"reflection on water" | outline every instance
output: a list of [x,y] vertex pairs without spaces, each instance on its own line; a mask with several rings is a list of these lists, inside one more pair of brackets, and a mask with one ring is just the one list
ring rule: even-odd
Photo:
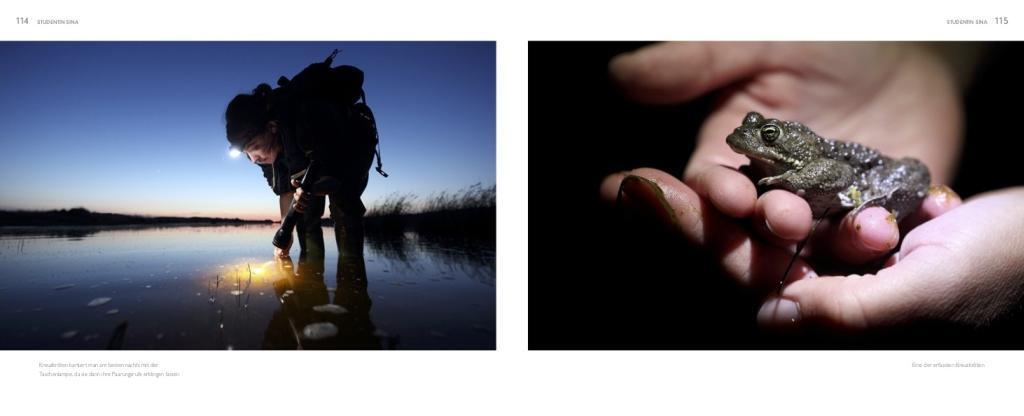
[[492,286],[495,282],[494,266],[495,260],[493,246],[486,246],[456,239],[447,239],[408,233],[387,238],[372,238],[367,241],[369,251],[389,264],[393,268],[415,271],[417,267],[423,267],[422,252],[429,252],[435,265],[443,268],[442,274],[464,275],[481,283]]
[[377,349],[383,347],[393,347],[393,344],[381,345],[382,334],[377,332],[370,316],[372,302],[369,295],[365,264],[361,256],[343,256],[338,258],[336,287],[330,291],[325,283],[323,258],[301,258],[295,268],[290,260],[279,260],[281,278],[273,282],[275,294],[281,301],[282,306],[274,312],[265,335],[263,346],[269,348],[307,349],[311,348],[354,349]]
[[[386,238],[368,238],[366,246],[341,254],[329,248],[326,257],[275,260],[269,243],[274,226],[262,225],[70,230],[38,229],[0,230],[0,349],[100,349],[105,348],[154,349],[436,349],[441,348],[494,349],[495,271],[494,245],[427,239],[412,233]],[[326,242],[333,229],[324,228]]]

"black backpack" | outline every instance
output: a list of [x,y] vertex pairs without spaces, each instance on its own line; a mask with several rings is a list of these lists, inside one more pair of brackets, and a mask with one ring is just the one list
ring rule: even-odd
[[376,170],[385,178],[389,175],[383,171],[380,152],[379,137],[374,116],[366,101],[366,97],[363,87],[364,75],[360,69],[349,65],[330,67],[340,50],[336,49],[324,61],[311,64],[290,79],[284,76],[280,77],[277,82],[278,88],[274,91],[280,94],[286,94],[303,99],[316,99],[334,103],[342,107],[349,107],[366,120],[371,128],[369,134],[365,139],[371,141],[371,147],[377,160]]

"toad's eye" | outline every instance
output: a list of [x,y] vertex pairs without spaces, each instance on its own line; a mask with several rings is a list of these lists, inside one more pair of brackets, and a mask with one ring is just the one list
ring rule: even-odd
[[761,128],[760,133],[762,139],[767,142],[772,142],[779,138],[781,134],[781,130],[778,126],[771,124],[767,124]]

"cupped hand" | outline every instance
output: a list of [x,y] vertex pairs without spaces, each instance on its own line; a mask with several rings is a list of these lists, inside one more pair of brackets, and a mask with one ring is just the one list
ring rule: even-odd
[[[694,152],[684,171],[683,180],[705,222],[723,222],[714,215],[738,219],[752,218],[754,234],[785,252],[785,248],[807,236],[813,222],[806,201],[788,192],[767,192],[759,198],[753,183],[737,169],[748,162],[747,158],[730,150],[724,140],[749,111],[757,111],[769,117],[802,122],[826,137],[862,143],[893,157],[916,157],[928,165],[935,183],[949,182],[960,147],[961,111],[953,75],[939,59],[912,44],[876,43],[712,43],[662,43],[614,58],[610,65],[612,77],[629,97],[645,103],[662,104],[685,101],[710,92],[718,92],[720,100],[700,130]],[[888,254],[898,243],[901,230],[882,208],[863,209],[857,217],[822,224],[823,236],[808,251],[850,264],[861,264]],[[748,240],[751,230],[723,224],[716,239],[727,242],[717,250],[733,250],[732,244]],[[604,195],[612,201],[624,174],[607,177]],[[664,173],[645,170],[637,174],[665,184],[674,179]],[[903,234],[918,222],[921,218],[903,223]]]
[[[791,200],[797,196],[783,191],[773,191],[766,193],[756,201],[756,207],[742,214],[725,214],[710,203],[708,198],[673,176],[657,169],[641,168],[630,171],[614,174],[605,179],[600,190],[603,199],[629,210],[646,214],[695,245],[706,249],[727,276],[734,279],[742,286],[761,291],[775,290],[794,253],[794,244],[785,245],[762,237],[753,230],[770,228],[772,234],[795,240],[807,235],[810,229],[810,210],[805,202]],[[895,225],[888,221],[889,213],[879,208],[880,212],[869,209],[857,216],[857,220],[839,228],[840,233],[851,229],[846,237],[827,237],[831,240],[839,238],[866,240],[881,241],[892,237],[887,233],[895,231]],[[948,188],[932,188],[917,212],[905,222],[922,223],[939,216],[960,205],[960,198]],[[795,262],[785,280],[790,281],[817,275],[804,252]],[[778,218],[771,226],[766,219]],[[766,213],[773,209],[781,209],[781,212]],[[730,195],[727,189],[722,195]]]
[[857,332],[896,327],[909,323],[927,321],[960,324],[969,327],[983,327],[1018,310],[1024,293],[1024,187],[1006,189],[974,197],[957,208],[914,229],[907,234],[899,250],[878,273],[865,275],[827,276],[800,279],[787,286],[779,297],[771,297],[761,307],[758,318],[762,325],[775,328],[831,328]]

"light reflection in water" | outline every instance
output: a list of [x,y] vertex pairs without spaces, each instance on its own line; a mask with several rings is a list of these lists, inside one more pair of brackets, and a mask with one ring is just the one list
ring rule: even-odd
[[[401,241],[368,240],[365,256],[344,256],[329,248],[326,258],[275,261],[268,246],[273,226],[244,226],[240,227],[197,227],[139,228],[56,235],[0,234],[0,348],[106,348],[116,340],[122,348],[136,349],[371,348],[494,348],[494,249],[427,241],[414,235],[402,236]],[[85,304],[102,297],[112,298],[106,305],[90,307]],[[324,228],[325,240],[332,241],[331,228]]]

